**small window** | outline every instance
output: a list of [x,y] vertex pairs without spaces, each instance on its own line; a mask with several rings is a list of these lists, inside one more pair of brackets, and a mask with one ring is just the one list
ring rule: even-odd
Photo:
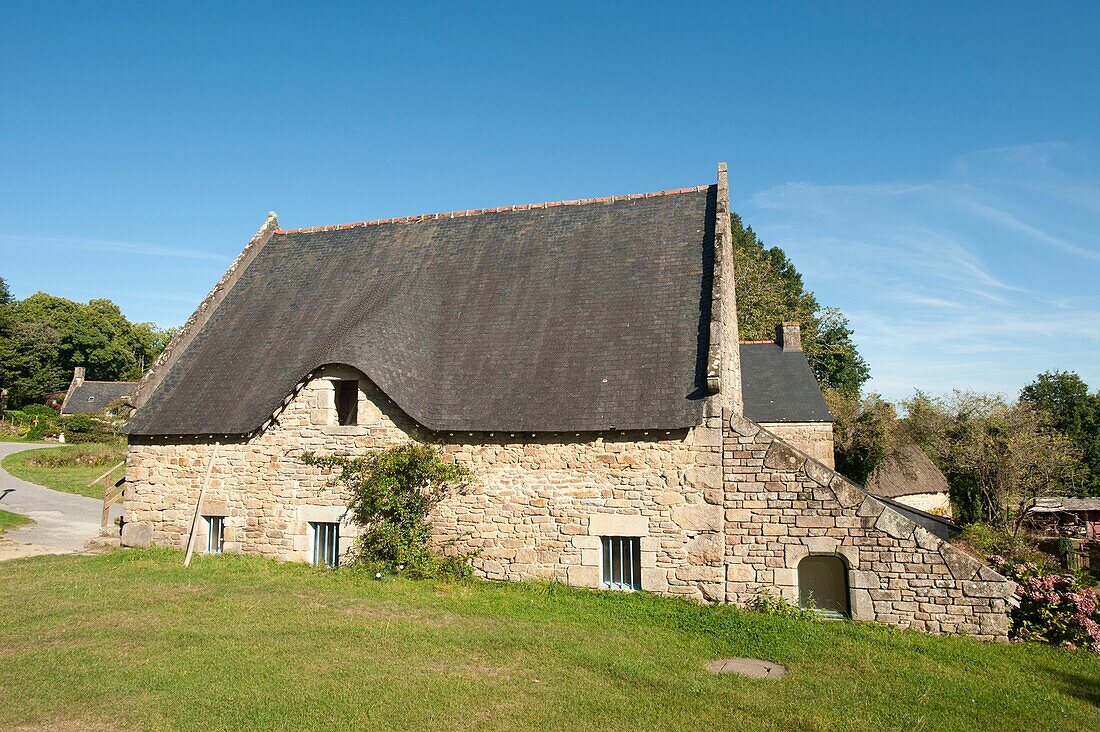
[[359,394],[358,381],[352,380],[335,381],[335,403],[339,425],[357,425],[358,398]]
[[88,398],[88,402],[94,402],[95,398],[94,396],[89,396]]
[[206,552],[209,554],[219,554],[223,552],[224,532],[224,517],[220,516],[211,516],[206,518],[207,522],[207,545]]
[[334,522],[312,522],[312,526],[314,535],[312,563],[317,566],[337,567],[339,559],[339,524]]
[[605,588],[626,590],[641,590],[640,543],[639,537],[616,537],[602,537],[602,583]]
[[830,617],[850,617],[847,566],[840,557],[825,555],[810,555],[800,561],[798,565],[799,605],[803,608],[812,609],[819,614]]

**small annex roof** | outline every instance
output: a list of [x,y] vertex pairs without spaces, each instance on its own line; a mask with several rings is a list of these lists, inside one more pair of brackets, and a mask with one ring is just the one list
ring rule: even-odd
[[324,364],[342,362],[360,370],[413,419],[431,430],[508,431],[582,431],[685,428],[700,423],[705,395],[717,185],[647,194],[428,215],[328,227],[275,231],[236,276],[234,283],[131,418],[126,431],[138,435],[246,434],[260,428],[302,379]]
[[114,400],[128,397],[137,385],[136,382],[83,381],[73,387],[67,395],[61,407],[61,414],[92,414],[102,411]]
[[891,498],[922,494],[946,494],[950,491],[947,479],[931,460],[915,442],[906,441],[884,458],[867,482],[868,491],[877,496]]
[[820,388],[802,350],[786,350],[774,342],[753,341],[740,343],[742,382],[745,417],[756,422],[774,423],[785,422],[832,422],[833,418],[824,400]]
[[1048,497],[1038,499],[1035,506],[1031,509],[1032,513],[1088,512],[1096,511],[1100,512],[1100,497],[1087,497],[1083,498],[1073,497]]

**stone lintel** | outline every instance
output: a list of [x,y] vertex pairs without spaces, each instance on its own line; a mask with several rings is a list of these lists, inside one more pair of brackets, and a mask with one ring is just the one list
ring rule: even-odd
[[596,514],[590,517],[589,526],[589,535],[598,536],[649,536],[649,520],[646,516],[611,514]]
[[302,522],[337,523],[344,522],[347,511],[347,507],[342,505],[328,506],[315,506],[306,505],[298,507],[298,520]]

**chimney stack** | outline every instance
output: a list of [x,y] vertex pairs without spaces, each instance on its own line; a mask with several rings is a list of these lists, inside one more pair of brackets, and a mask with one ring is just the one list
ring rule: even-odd
[[79,366],[74,367],[73,384],[74,386],[78,386],[82,385],[85,379],[85,367]]
[[785,322],[776,327],[776,343],[780,346],[783,351],[802,351],[801,343],[800,324],[796,322]]

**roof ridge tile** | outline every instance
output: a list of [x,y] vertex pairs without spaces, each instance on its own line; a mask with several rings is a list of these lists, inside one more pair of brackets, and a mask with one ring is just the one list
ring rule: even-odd
[[667,196],[701,192],[711,188],[712,183],[693,187],[666,190],[662,191],[583,199],[576,199],[537,203],[521,204],[446,212],[421,214],[341,224],[289,229],[278,229],[273,233],[282,235],[289,234],[315,233],[398,223],[409,223],[427,220],[449,219],[494,213],[501,213],[560,207],[645,199]]

